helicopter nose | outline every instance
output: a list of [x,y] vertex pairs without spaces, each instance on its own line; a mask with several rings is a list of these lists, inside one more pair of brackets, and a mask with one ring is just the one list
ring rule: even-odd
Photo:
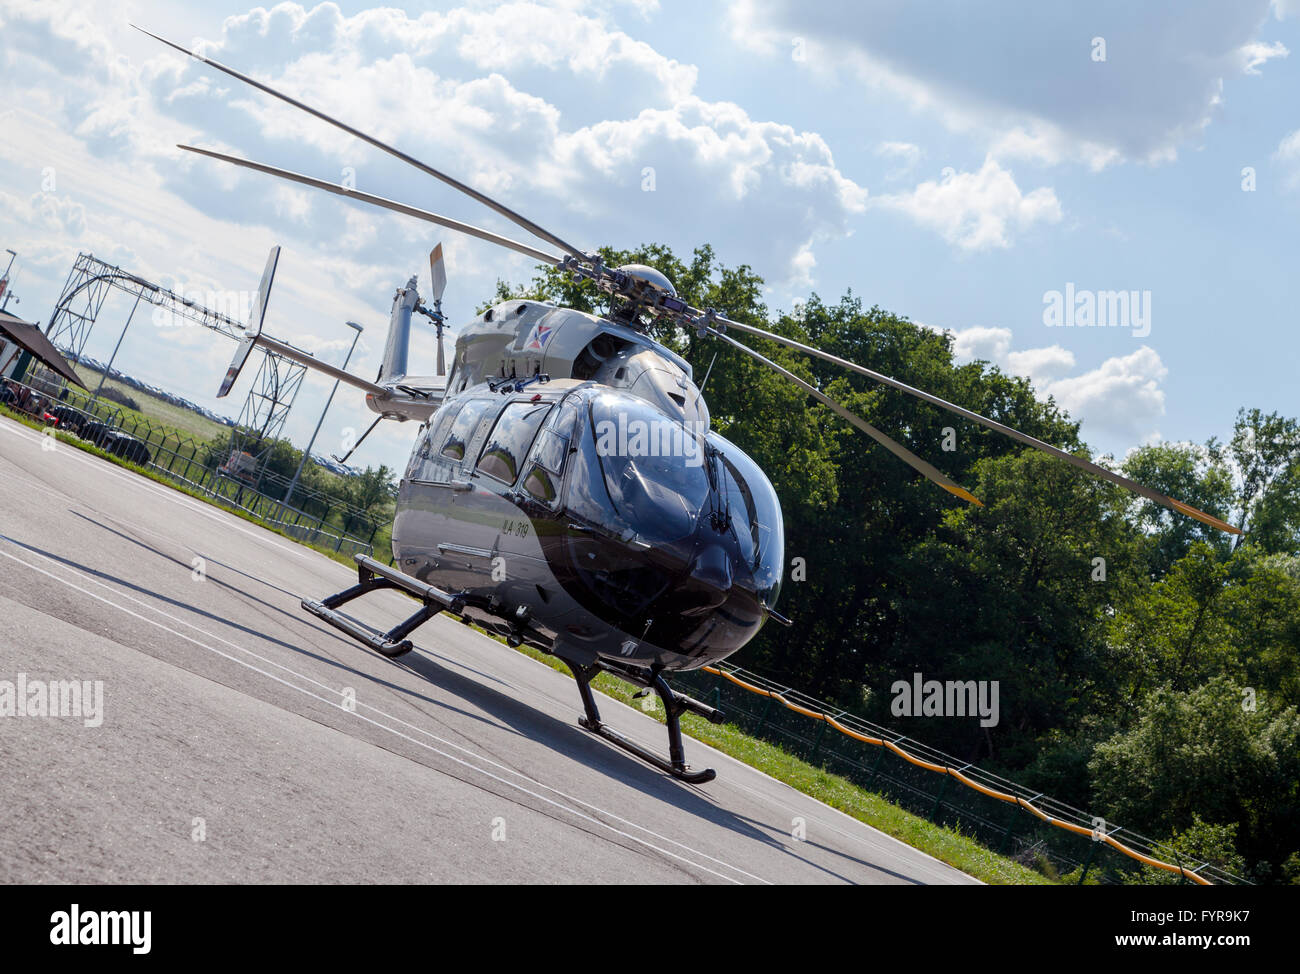
[[733,582],[733,577],[730,556],[725,548],[716,544],[708,544],[697,553],[688,571],[682,590],[695,605],[683,611],[683,615],[700,615],[711,611],[727,601]]

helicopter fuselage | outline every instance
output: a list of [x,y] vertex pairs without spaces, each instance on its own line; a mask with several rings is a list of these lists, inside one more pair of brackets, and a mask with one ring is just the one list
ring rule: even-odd
[[400,486],[393,535],[394,564],[406,574],[444,590],[467,595],[465,615],[485,627],[582,664],[605,658],[636,666],[691,670],[733,654],[757,634],[778,594],[782,568],[783,536],[779,502],[767,478],[750,458],[715,432],[695,429],[643,397],[590,380],[564,379],[502,390],[485,383],[470,386],[445,400],[422,428]]

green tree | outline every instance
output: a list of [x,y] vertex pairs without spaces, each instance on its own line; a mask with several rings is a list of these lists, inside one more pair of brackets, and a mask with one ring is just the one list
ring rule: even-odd
[[345,483],[345,498],[351,505],[368,514],[391,503],[395,490],[394,471],[382,464],[378,468],[367,467],[364,472],[348,479]]
[[1300,554],[1300,423],[1275,413],[1265,414],[1257,408],[1239,411],[1229,449],[1240,473],[1240,525],[1247,533],[1247,539],[1270,553]]
[[[1223,825],[1207,823],[1194,813],[1192,823],[1187,829],[1175,833],[1157,846],[1156,855],[1166,862],[1197,871],[1207,864],[1234,876],[1244,877],[1247,872],[1245,860],[1236,850],[1237,827],[1235,823]],[[1151,885],[1175,885],[1185,881],[1180,874],[1150,867],[1142,867],[1143,881]]]
[[1250,695],[1249,689],[1226,677],[1216,676],[1200,687],[1185,692],[1162,686],[1146,697],[1134,726],[1100,743],[1090,764],[1096,806],[1112,821],[1171,834],[1195,827],[1198,816],[1209,824],[1238,826],[1238,849],[1267,875],[1300,845],[1300,717],[1294,707],[1275,704],[1269,694]]
[[[1129,456],[1123,466],[1124,474],[1135,481],[1230,523],[1239,499],[1231,473],[1221,448],[1212,440],[1205,448],[1184,444],[1161,444],[1144,446]],[[1151,536],[1151,570],[1155,577],[1161,577],[1198,542],[1209,546],[1223,558],[1232,548],[1230,535],[1146,499],[1137,498],[1136,523]]]

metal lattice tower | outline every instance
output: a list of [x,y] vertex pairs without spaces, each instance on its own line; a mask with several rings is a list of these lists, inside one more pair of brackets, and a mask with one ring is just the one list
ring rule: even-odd
[[46,334],[55,345],[70,350],[74,364],[79,363],[89,336],[111,286],[113,272],[121,273],[117,268],[111,268],[87,254],[78,255],[71,270],[46,330]]
[[306,367],[268,352],[264,355],[231,436],[231,453],[246,452],[254,458],[257,466],[259,484],[265,459],[283,428],[291,406],[305,375]]
[[[244,337],[244,325],[222,312],[211,310],[187,298],[87,254],[79,253],[45,331],[52,343],[70,352],[74,364],[79,364],[90,335],[109,291],[115,289],[145,301],[171,317],[188,320],[239,342]],[[306,366],[265,349],[255,380],[242,407],[231,441],[232,451],[247,451],[256,461],[259,480],[264,459],[281,432],[306,372]],[[61,386],[63,379],[53,376]]]

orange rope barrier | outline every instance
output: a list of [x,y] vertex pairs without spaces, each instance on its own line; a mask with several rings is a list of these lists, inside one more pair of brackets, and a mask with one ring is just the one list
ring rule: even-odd
[[788,701],[780,693],[757,686],[741,679],[732,673],[710,666],[704,666],[702,671],[718,676],[751,693],[777,701],[790,710],[813,719],[822,721],[846,736],[868,744],[884,747],[912,764],[937,773],[947,774],[973,790],[1000,801],[1012,803],[1036,816],[1045,823],[1080,835],[1089,836],[1146,865],[1181,875],[1199,885],[1208,886],[1214,884],[1191,870],[1150,857],[1134,850],[1108,835],[1098,837],[1095,831],[1079,825],[1051,817],[1027,800],[977,783],[951,767],[932,763],[910,754],[892,742],[860,733],[846,727],[829,715],[817,712]]

